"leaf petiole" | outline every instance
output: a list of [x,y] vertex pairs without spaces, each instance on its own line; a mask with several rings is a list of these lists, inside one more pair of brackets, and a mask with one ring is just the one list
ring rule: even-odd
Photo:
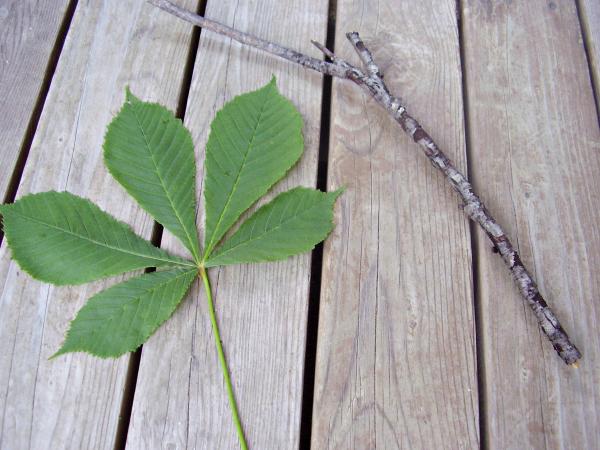
[[204,266],[199,266],[199,273],[203,281],[204,286],[207,298],[210,320],[221,369],[226,385],[229,403],[236,429],[241,450],[247,450],[248,448],[245,438],[244,433],[239,415],[228,368],[223,349],[219,330],[217,322],[210,283]]

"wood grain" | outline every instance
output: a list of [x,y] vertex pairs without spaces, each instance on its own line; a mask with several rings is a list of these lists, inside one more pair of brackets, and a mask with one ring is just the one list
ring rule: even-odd
[[8,186],[20,152],[26,138],[27,128],[42,90],[45,74],[60,28],[62,19],[67,11],[68,0],[59,0],[51,2],[36,0],[5,0],[0,5],[0,199],[4,198]]
[[[101,149],[105,128],[124,100],[124,88],[128,83],[137,95],[161,102],[174,109],[177,104],[191,33],[189,28],[142,2],[132,1],[79,1],[28,158],[18,195],[48,190],[66,190],[90,198],[103,208],[129,224],[141,235],[149,237],[153,222],[109,175],[103,164]],[[56,288],[33,280],[10,260],[7,245],[0,247],[0,424],[0,449],[113,448],[129,356],[114,360],[102,360],[83,354],[71,355],[48,361],[48,357],[59,348],[69,322],[88,297],[105,286],[104,282],[72,288]]]
[[600,136],[575,2],[535,2],[466,2],[463,9],[464,43],[473,180],[484,200],[517,245],[525,264],[531,268],[542,292],[583,354],[579,370],[565,366],[540,332],[533,317],[505,272],[502,261],[491,252],[485,237],[478,232],[479,291],[482,313],[486,410],[489,449],[556,448],[598,448],[600,444],[600,337],[599,333],[600,259],[599,210]]
[[[233,384],[250,448],[263,449],[298,448],[299,436],[310,268],[310,255],[306,254],[280,263],[242,265],[210,270],[224,348],[232,373]],[[212,337],[204,293],[196,286],[172,319],[153,336],[143,349],[127,446],[131,448],[176,448],[239,449]],[[322,82],[321,76],[208,32],[202,32],[185,118],[194,138],[198,160],[202,163],[210,122],[219,108],[233,96],[265,85],[275,73],[280,90],[299,108],[304,120],[305,152],[300,162],[282,183],[278,184],[270,195],[297,185],[315,186],[316,177]],[[272,0],[255,3],[209,0],[206,12],[207,17],[293,48],[305,49],[318,57],[317,50],[311,50],[310,39],[325,40],[328,2],[293,0],[283,2]],[[164,247],[174,251],[181,249],[171,236],[165,236]],[[202,207],[197,222],[203,224]],[[198,198],[203,187],[199,181]]]
[[[458,199],[413,143],[384,112],[350,83],[334,80],[329,165],[329,189],[345,186],[336,214],[337,227],[325,246],[313,417],[312,449],[435,448],[479,448],[475,339],[469,227],[458,206]],[[466,167],[459,47],[455,2],[340,1],[337,7],[336,54],[357,61],[343,33],[357,30],[373,52],[390,90],[401,96],[408,107],[462,171]]]
[[[581,0],[579,3],[579,14],[582,27],[584,31],[584,39],[587,51],[588,61],[590,69],[592,81],[595,87],[597,111],[600,111],[600,21],[600,3],[596,0]],[[600,119],[600,112],[599,113],[599,121]]]

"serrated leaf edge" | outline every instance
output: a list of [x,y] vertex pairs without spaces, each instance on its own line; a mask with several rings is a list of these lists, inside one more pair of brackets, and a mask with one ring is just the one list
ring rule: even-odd
[[[248,221],[262,210],[268,207],[282,195],[290,193],[296,190],[301,190],[314,191],[322,193],[324,198],[330,198],[332,206],[337,199],[343,192],[344,187],[331,192],[324,192],[317,189],[308,188],[301,186],[297,187],[293,188],[279,194],[269,202],[265,204],[258,209],[239,226],[234,234],[220,245],[213,253],[210,258],[205,261],[204,266],[207,268],[236,264],[234,263],[228,263],[224,264],[214,263],[220,257],[232,250],[251,241],[246,241],[228,249],[220,254],[219,250],[231,239],[233,239],[241,227]],[[328,223],[329,227],[322,235],[317,242],[317,244],[327,238],[335,226],[332,213]],[[295,253],[284,258],[277,257],[269,258],[268,256],[262,261],[254,263],[278,261],[290,257],[297,255]],[[304,251],[302,253],[308,252],[315,248],[316,244]],[[283,223],[271,230],[269,230],[270,232],[281,227]],[[298,216],[296,216],[287,220],[292,220]],[[253,239],[254,240],[260,239],[263,236]],[[303,211],[308,211],[312,208],[310,208]],[[312,207],[316,207],[315,203]]]
[[[103,359],[116,358],[130,352],[134,351],[142,345],[131,349],[129,349],[122,353],[117,355],[109,355],[91,351],[84,348],[74,348],[69,350],[63,351],[64,346],[68,339],[71,329],[72,323],[77,317],[82,309],[80,309],[73,320],[70,323],[62,345],[60,349],[48,358],[50,360],[55,359],[56,357],[70,353],[86,353]],[[159,284],[155,285],[151,288],[144,291],[147,292],[155,290],[166,284],[195,272],[196,276],[192,277],[186,290],[179,301],[169,313],[169,317],[159,324],[155,330],[144,336],[143,340],[144,344],[149,338],[165,321],[169,319],[175,310],[186,296],[189,289],[197,277],[197,268],[186,270],[176,277]],[[93,298],[118,285],[125,282],[148,275],[147,272],[136,277],[132,277],[120,283],[110,286],[95,294],[86,301],[86,304]],[[170,270],[162,270],[161,272],[166,272]]]
[[[117,119],[126,106],[133,106],[136,104],[145,104],[162,108],[169,112],[175,120],[179,122],[187,134],[193,146],[193,140],[190,132],[181,119],[175,116],[175,114],[163,105],[157,102],[147,102],[143,101],[134,95],[128,86],[126,86],[126,100],[119,111],[113,118],[108,125],[104,134],[102,149],[104,166],[116,182],[122,188],[135,200],[137,204],[149,214],[154,217],[151,212],[146,210],[129,191],[125,186],[120,183],[115,174],[106,161],[106,157],[107,147],[106,149],[107,137],[111,127]],[[165,187],[162,178],[158,176],[164,191],[172,210],[186,235],[188,242],[183,242],[177,235],[173,234],[190,252],[196,262],[200,262],[200,256],[202,253],[199,242],[198,236],[196,234],[196,241],[194,242],[177,211],[173,204],[171,197],[168,195],[168,191]],[[196,184],[197,168],[194,162],[193,172],[194,184]],[[156,163],[152,154],[150,153],[152,161],[156,168]],[[134,110],[134,115],[141,128],[138,118]],[[197,234],[197,224],[194,222],[196,232]]]
[[[247,92],[236,96],[228,102],[216,113],[215,117],[211,123],[209,135],[213,132],[213,123],[222,112],[223,108],[237,101],[242,97],[270,87],[274,87],[277,94],[288,102],[293,106],[293,114],[300,119],[301,127],[300,136],[302,143],[301,150],[298,156],[282,174],[280,177],[264,189],[255,202],[237,216],[230,227],[224,231],[220,238],[216,242],[213,235],[210,242],[205,246],[202,262],[207,268],[206,264],[214,250],[217,247],[229,230],[236,225],[243,213],[259,200],[276,184],[286,177],[290,171],[298,162],[301,158],[304,151],[304,136],[302,132],[303,125],[302,116],[292,102],[286,97],[282,95],[277,86],[276,81],[276,77],[273,75],[269,83],[262,87],[254,91]],[[215,226],[216,231],[228,204],[232,197],[239,179],[239,173],[243,172],[240,170],[233,188],[229,195],[225,205]],[[203,190],[203,194],[206,210],[206,197],[204,194],[205,184]]]
[[[140,236],[133,230],[129,224],[121,221],[98,206],[97,204],[86,198],[78,196],[67,191],[59,191],[51,190],[38,193],[29,193],[18,199],[13,203],[0,205],[0,213],[3,217],[3,223],[7,211],[15,207],[16,202],[39,194],[54,193],[58,194],[65,193],[78,197],[90,203],[99,209],[113,220],[124,226],[136,236],[152,245],[150,242]],[[113,248],[109,246],[104,246],[114,250],[145,258],[152,258],[161,261],[172,263],[172,267],[193,267],[197,269],[196,265],[190,261],[169,254],[160,248],[163,252],[173,259],[167,259],[151,257],[144,255],[140,255],[136,253],[128,252],[118,248]],[[48,282],[40,278],[33,273],[31,267],[22,264],[22,262],[15,258],[14,251],[11,244],[13,236],[10,231],[3,226],[4,237],[6,238],[12,260],[18,263],[19,267],[26,273],[34,279],[46,283]],[[63,286],[74,285],[68,283],[48,283],[56,286]],[[27,216],[20,215],[22,217],[31,219]],[[91,242],[97,243],[98,242],[88,239]],[[139,269],[146,268],[140,266]],[[87,282],[82,282],[81,285]],[[9,214],[15,214],[14,212]]]

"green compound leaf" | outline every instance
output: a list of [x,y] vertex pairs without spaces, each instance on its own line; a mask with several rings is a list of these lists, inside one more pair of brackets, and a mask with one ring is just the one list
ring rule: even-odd
[[298,187],[279,195],[273,200],[261,208],[240,226],[231,238],[224,242],[205,263],[206,267],[242,263],[280,260],[292,255],[308,251],[325,238],[333,228],[332,213],[333,205],[337,197],[341,194],[341,190],[329,193],[302,187]]
[[206,227],[204,260],[206,260],[228,229],[235,223],[242,213],[257,200],[297,162],[303,152],[302,118],[292,103],[279,93],[274,77],[271,82],[259,90],[236,97],[219,111],[212,123],[206,151],[204,197],[205,195]]
[[148,273],[116,285],[91,297],[72,322],[63,346],[53,357],[66,353],[82,351],[101,357],[117,357],[127,352],[133,351],[146,341],[151,334],[165,321],[169,318],[186,293],[198,273],[193,269],[174,269],[158,272]]
[[178,265],[195,266],[192,263],[164,252],[138,236],[126,225],[103,211],[90,201],[66,192],[51,192],[28,195],[12,204],[0,206],[0,212],[3,216],[4,232],[14,258],[24,270],[37,279],[58,285],[79,284],[137,269]]
[[142,102],[127,90],[126,101],[121,110],[108,127],[104,143],[104,160],[111,174],[156,220],[180,239],[198,262],[200,252],[195,220],[196,203],[195,198],[195,179],[196,167],[192,139],[189,132],[173,114],[161,105]]

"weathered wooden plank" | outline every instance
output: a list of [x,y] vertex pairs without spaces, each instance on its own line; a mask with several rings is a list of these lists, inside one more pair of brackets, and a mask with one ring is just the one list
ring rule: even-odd
[[513,239],[526,265],[531,268],[542,292],[583,354],[580,368],[576,370],[563,364],[540,331],[533,316],[519,295],[499,258],[492,253],[486,238],[478,233],[479,293],[482,311],[485,377],[486,417],[490,448],[507,449],[538,448],[598,448],[600,444],[600,336],[599,332],[600,262],[599,210],[600,136],[575,3],[537,0],[526,2],[466,2],[463,13],[470,138],[473,150],[472,172],[475,184],[488,206]]
[[[350,83],[334,79],[329,166],[329,189],[347,186],[337,209],[335,233],[325,246],[314,402],[312,448],[478,448],[478,405],[469,226],[458,207],[457,197],[411,141],[379,107]],[[403,97],[407,106],[462,169],[466,166],[460,62],[455,1],[398,2],[342,0],[337,7],[336,54],[357,61],[343,33],[358,30],[382,67],[389,88]]]
[[55,43],[60,30],[61,22],[67,10],[68,0],[59,0],[52,2],[33,0],[7,0],[0,4],[0,174],[0,199],[4,198],[13,171],[26,136],[27,128],[42,88],[46,69]]
[[600,3],[596,0],[582,0],[579,2],[580,8],[580,20],[585,33],[584,37],[587,50],[587,55],[593,82],[595,87],[597,111],[600,111],[600,98],[599,94],[600,88]]
[[[213,271],[211,275],[224,347],[232,372],[233,383],[250,447],[258,449],[297,448],[299,437],[310,260],[308,254],[280,263],[235,266]],[[197,285],[171,320],[154,335],[143,349],[128,441],[129,448],[193,448],[218,449],[239,448],[218,363],[204,295]],[[208,32],[202,32],[185,119],[194,137],[198,159],[202,161],[210,123],[219,108],[235,95],[265,85],[275,73],[281,91],[297,105],[304,118],[305,155],[285,180],[274,188],[274,193],[299,184],[310,186],[315,184],[320,118],[322,77],[297,67]],[[310,38],[324,40],[327,16],[327,2],[323,0],[308,3],[301,0],[280,1],[270,0],[257,3],[225,1],[208,1],[206,16],[294,48],[310,49]],[[182,248],[168,235],[163,241],[165,247],[174,250]],[[197,223],[204,223],[201,210]],[[202,187],[199,181],[198,198]]]
[[[103,165],[101,147],[106,125],[122,104],[127,83],[137,95],[162,102],[172,108],[176,107],[191,36],[189,28],[139,0],[125,1],[80,1],[60,59],[32,146],[18,194],[50,190],[67,190],[90,198],[102,207],[133,226],[137,232],[149,237],[153,223],[133,202],[109,175]],[[62,357],[48,362],[48,357],[58,349],[70,320],[88,297],[102,288],[105,283],[69,288],[56,288],[33,280],[10,260],[7,247],[4,243],[0,251],[0,416],[0,449],[49,448],[113,448],[128,359],[104,360],[81,354]]]

